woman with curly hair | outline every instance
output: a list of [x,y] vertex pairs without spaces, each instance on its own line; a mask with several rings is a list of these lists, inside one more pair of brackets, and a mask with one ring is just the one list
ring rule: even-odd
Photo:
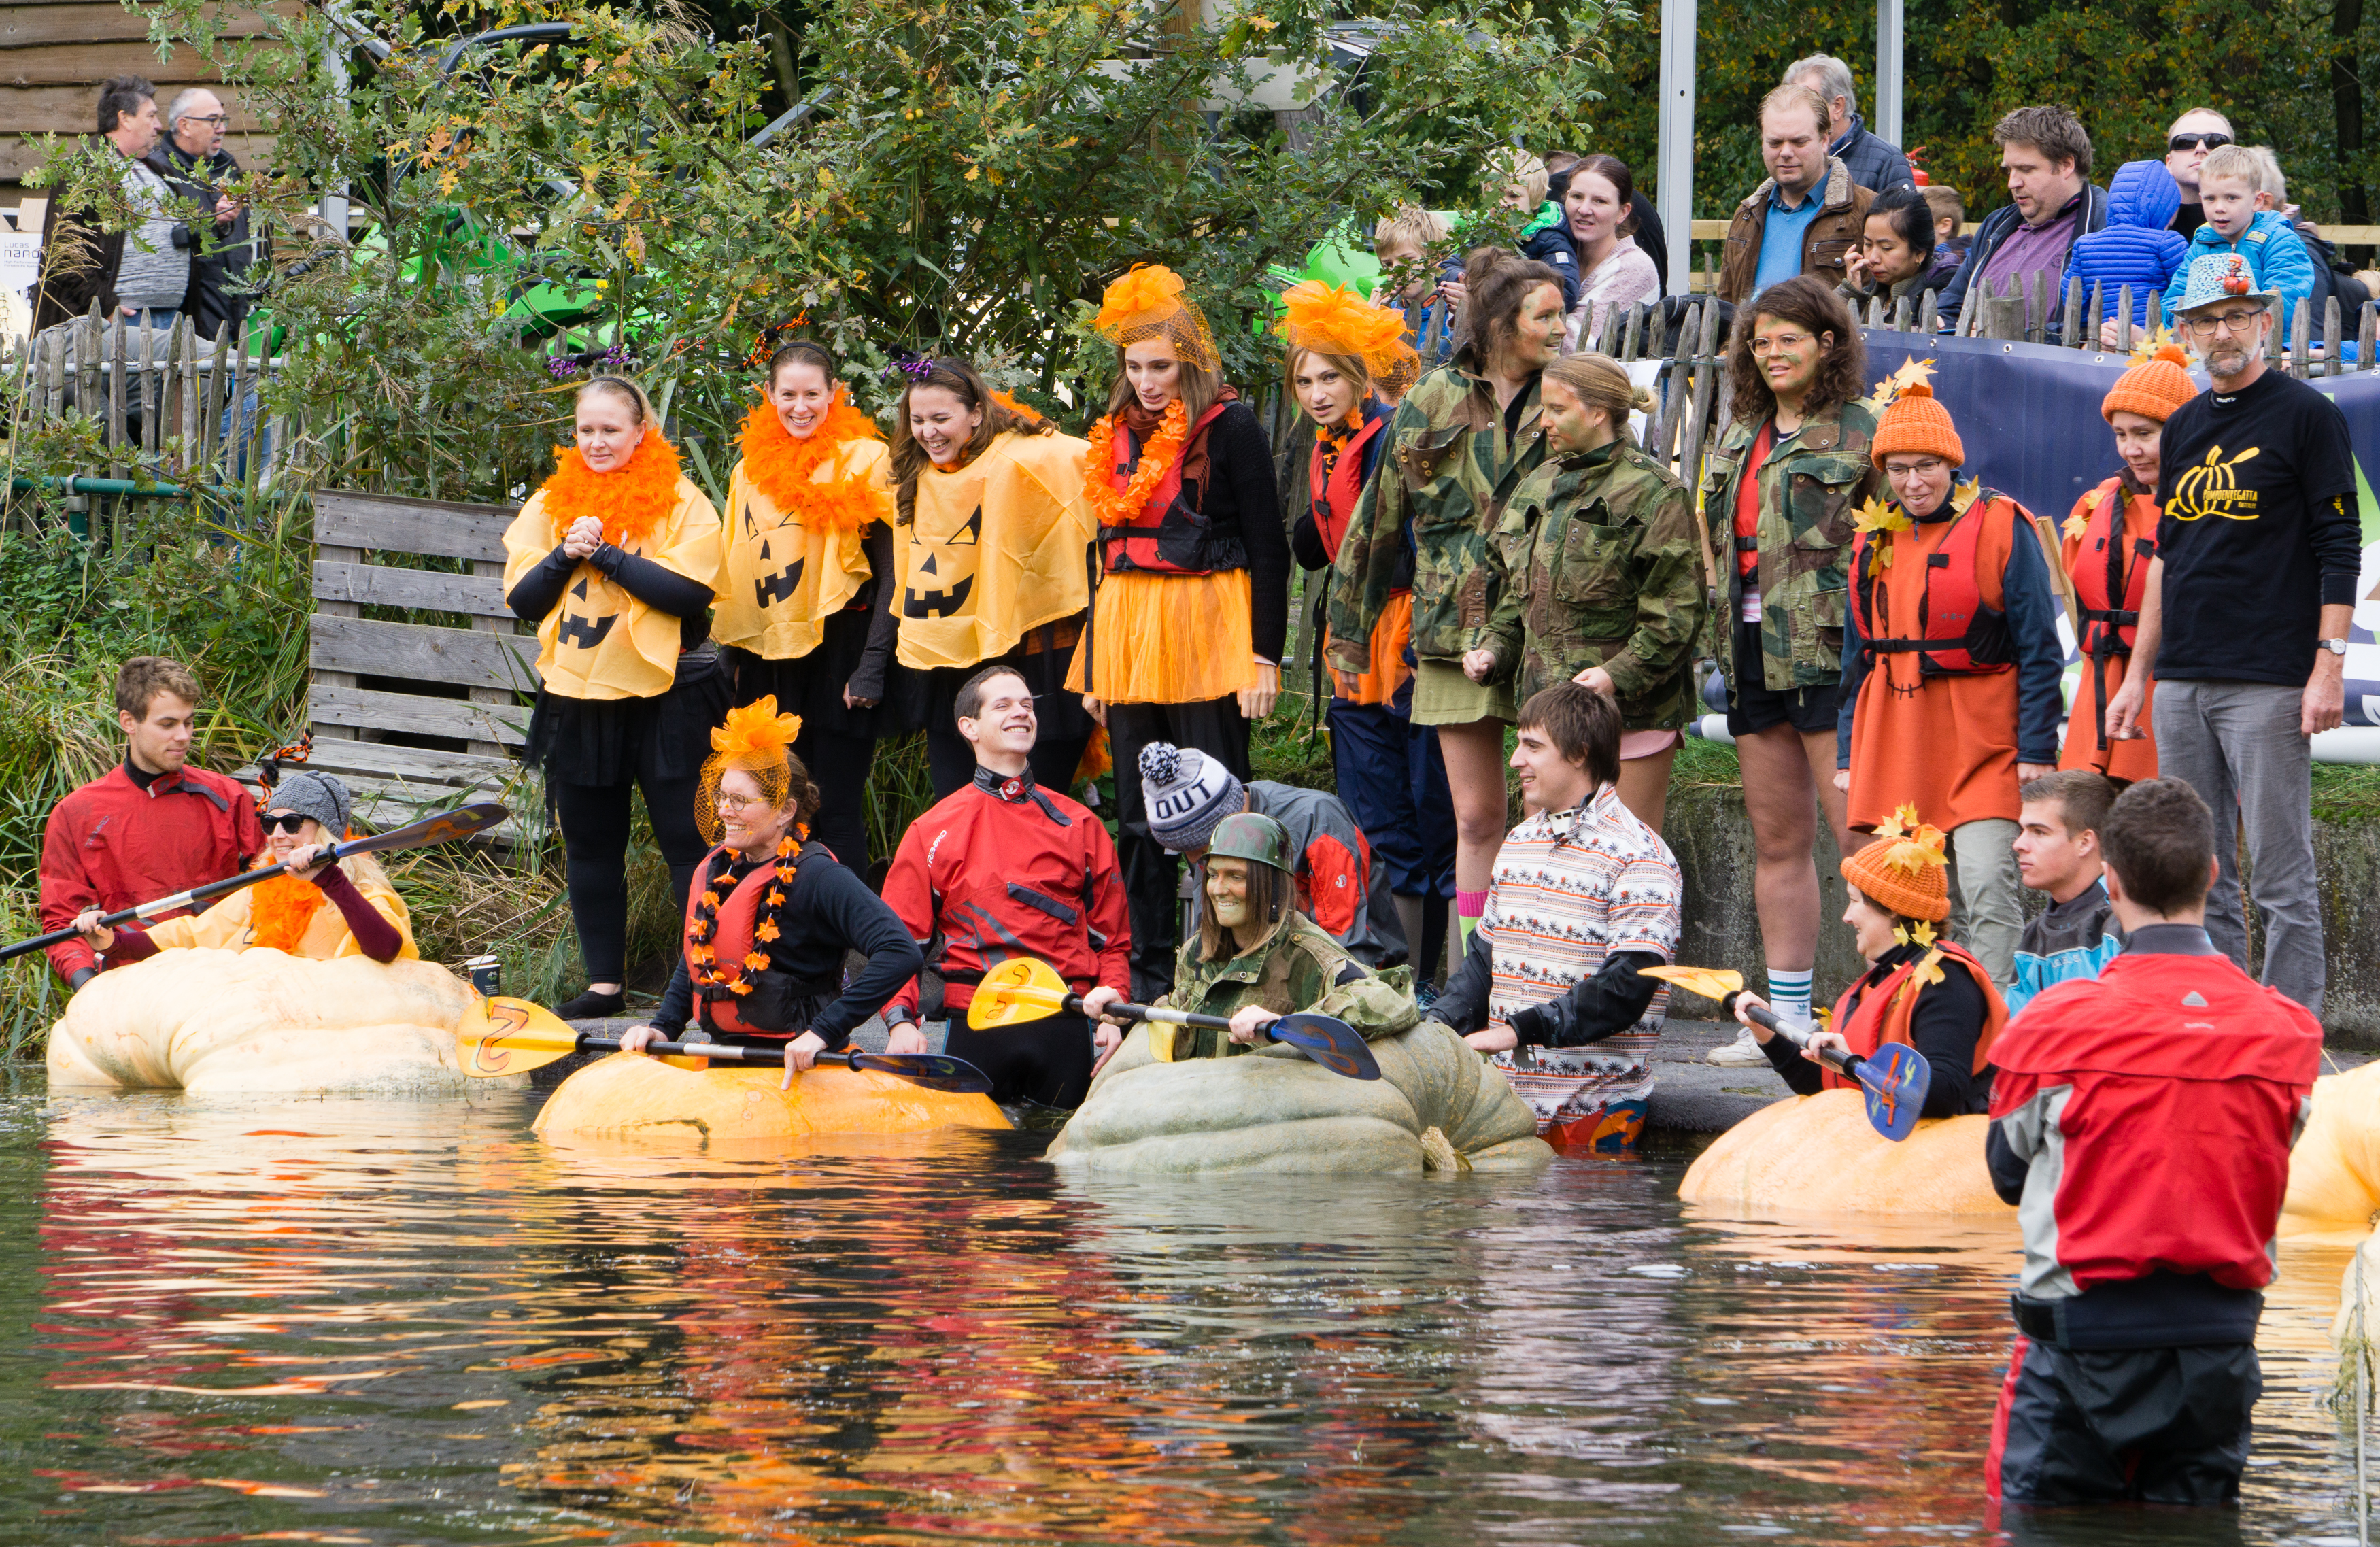
[[589,982],[586,992],[558,1007],[564,1018],[607,1017],[622,1011],[626,924],[625,858],[634,793],[639,789],[681,906],[705,845],[691,818],[703,737],[732,701],[726,672],[709,636],[713,587],[721,567],[721,523],[707,496],[686,476],[645,392],[631,380],[599,374],[578,389],[573,445],[558,449],[556,471],[524,505],[505,532],[505,600],[516,615],[538,625],[540,686],[524,761],[541,769],[566,848],[568,891]]
[[[675,1038],[693,1019],[713,1041],[787,1047],[786,1083],[824,1052],[844,1048],[853,1029],[876,1013],[922,966],[922,953],[896,914],[808,834],[820,795],[794,748],[802,724],[766,697],[730,713],[710,737],[713,751],[703,766],[694,816],[713,847],[701,866],[702,890],[688,900],[679,960],[651,1021],[622,1035],[623,1051],[638,1052],[654,1041]],[[853,951],[867,957],[867,966],[844,985],[844,962]]]
[[839,859],[864,873],[868,870],[867,783],[878,738],[915,728],[914,675],[894,663],[894,508],[887,448],[874,421],[851,403],[827,349],[798,340],[779,347],[771,358],[761,402],[754,406],[741,433],[742,455],[731,474],[722,535],[724,559],[714,627],[735,676],[738,702],[770,696],[796,715],[804,727],[796,754],[820,783],[818,836]]
[[[1822,805],[1842,853],[1852,851],[1844,794],[1834,786],[1836,725],[1853,515],[1879,488],[1881,477],[1870,457],[1876,419],[1863,396],[1864,351],[1854,321],[1829,286],[1808,275],[1771,286],[1737,312],[1727,358],[1732,421],[1704,476],[1705,518],[1723,573],[1713,577],[1714,643],[1729,684],[1728,729],[1736,741],[1755,847],[1755,901],[1762,934],[1768,995],[1785,1014],[1806,1019],[1821,911],[1815,856],[1815,812]],[[1754,1067],[1767,1061],[1749,1034],[1710,1054],[1713,1063]]]
[[899,542],[896,659],[923,676],[922,706],[931,777],[938,800],[968,785],[976,766],[972,747],[957,733],[955,708],[960,688],[985,664],[997,661],[1012,664],[1032,690],[1040,734],[1029,764],[1037,783],[1066,791],[1096,725],[1076,695],[1065,688],[1065,671],[1084,627],[1090,600],[1086,554],[1093,531],[1084,494],[1084,440],[1057,433],[1046,420],[989,385],[964,359],[910,359],[894,367],[905,379],[892,427],[891,464]]

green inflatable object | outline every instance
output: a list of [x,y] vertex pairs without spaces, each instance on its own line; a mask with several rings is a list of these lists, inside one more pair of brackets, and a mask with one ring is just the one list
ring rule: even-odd
[[[1380,266],[1372,250],[1369,235],[1351,222],[1342,224],[1308,252],[1303,269],[1293,272],[1279,264],[1269,270],[1281,290],[1304,280],[1319,280],[1330,285],[1352,288],[1370,299],[1380,277]],[[1467,221],[1467,214],[1458,211],[1435,212],[1458,232]],[[1274,315],[1281,310],[1277,302]]]
[[1378,1081],[1343,1079],[1283,1046],[1266,1047],[1250,1055],[1160,1064],[1151,1057],[1146,1027],[1134,1028],[1046,1155],[1061,1168],[1096,1174],[1171,1175],[1279,1172],[1413,1175],[1430,1169],[1524,1169],[1545,1163],[1554,1151],[1536,1136],[1535,1117],[1503,1077],[1445,1025],[1425,1020],[1412,1029],[1370,1042],[1383,1074]]

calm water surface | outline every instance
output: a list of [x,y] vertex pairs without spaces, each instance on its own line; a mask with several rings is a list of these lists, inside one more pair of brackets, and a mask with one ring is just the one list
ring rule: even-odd
[[1687,1155],[1560,1163],[1535,1178],[1072,1184],[1055,1176],[1030,1136],[948,1137],[785,1157],[548,1148],[528,1133],[535,1097],[204,1106],[166,1096],[47,1100],[24,1092],[0,1102],[0,1541],[15,1543],[1696,1543],[1733,1541],[2354,1542],[2352,1431],[2321,1404],[2332,1373],[2323,1337],[2344,1254],[2297,1254],[2267,1315],[2266,1390],[2246,1506],[2235,1518],[2146,1514],[1986,1517],[1979,1478],[1992,1401],[2005,1361],[2013,1229],[1742,1224],[1688,1216],[1673,1198]]

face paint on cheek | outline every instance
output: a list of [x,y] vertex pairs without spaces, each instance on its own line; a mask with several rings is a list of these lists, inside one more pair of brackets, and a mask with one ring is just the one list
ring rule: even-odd
[[1226,929],[1235,929],[1248,920],[1248,911],[1245,881],[1213,874],[1208,882],[1207,893],[1218,923]]

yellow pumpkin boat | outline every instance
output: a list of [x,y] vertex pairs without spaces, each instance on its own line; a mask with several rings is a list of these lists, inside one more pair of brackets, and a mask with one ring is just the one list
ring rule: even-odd
[[910,1135],[945,1128],[1005,1130],[1011,1126],[989,1096],[932,1090],[892,1075],[823,1066],[797,1074],[786,1090],[781,1066],[690,1066],[696,1060],[615,1054],[577,1069],[556,1089],[534,1122],[534,1131],[548,1141],[574,1139],[650,1140],[674,1144],[784,1144],[839,1135]]

